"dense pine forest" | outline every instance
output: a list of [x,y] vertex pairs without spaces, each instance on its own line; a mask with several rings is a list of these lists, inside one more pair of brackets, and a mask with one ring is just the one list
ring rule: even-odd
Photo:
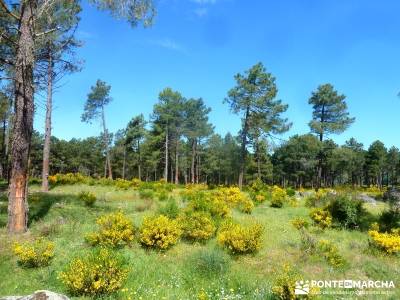
[[[114,133],[108,133],[106,148],[104,141],[104,133],[94,137],[65,141],[52,136],[50,152],[50,176],[59,173],[79,173],[95,177],[106,177],[127,179],[138,178],[144,181],[155,181],[164,178],[173,183],[205,183],[219,185],[237,184],[240,170],[242,139],[241,133],[221,135],[214,132],[215,128],[208,120],[208,114],[212,108],[206,106],[202,99],[187,98],[168,88],[161,92],[152,114],[146,118],[142,115],[134,116],[126,127]],[[384,144],[378,140],[370,145],[364,145],[352,137],[343,145],[336,144],[331,136],[320,139],[319,132],[302,135],[295,135],[286,140],[267,132],[262,132],[263,128],[252,124],[246,137],[245,175],[243,180],[249,184],[259,177],[264,183],[296,187],[316,187],[318,183],[318,171],[321,167],[321,185],[327,187],[349,184],[360,186],[368,185],[391,186],[398,184],[400,173],[400,153],[398,148]],[[30,172],[30,178],[42,178],[44,136],[34,131],[32,144]],[[3,95],[1,145],[3,178],[7,179],[9,129],[8,122],[12,112],[7,109],[8,99]],[[335,129],[341,127],[340,111],[335,112],[339,105],[346,105],[345,102],[336,103],[337,92],[332,89],[332,96],[326,100],[331,106],[330,118],[339,118],[338,121],[322,123],[324,133],[329,133],[329,126]],[[110,157],[110,173],[108,167],[107,152]],[[317,116],[310,123],[320,122]]]

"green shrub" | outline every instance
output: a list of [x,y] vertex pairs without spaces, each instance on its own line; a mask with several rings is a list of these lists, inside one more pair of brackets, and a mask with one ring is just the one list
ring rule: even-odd
[[303,218],[299,217],[296,218],[292,220],[291,219],[291,224],[297,229],[299,230],[303,228],[308,228],[309,224],[308,221]]
[[155,195],[154,191],[150,189],[142,189],[144,190],[139,190],[139,195],[141,199],[153,200]]
[[333,221],[347,228],[351,228],[354,227],[359,226],[361,219],[365,216],[366,212],[363,206],[363,202],[360,200],[353,199],[349,196],[345,195],[335,195],[331,200],[327,207],[327,209],[330,213],[332,217]]
[[134,227],[132,222],[121,212],[116,212],[99,217],[96,221],[99,227],[99,231],[88,234],[86,237],[87,242],[94,246],[94,245],[98,245],[112,247],[122,247],[134,240]]
[[259,224],[255,224],[248,226],[244,226],[233,222],[230,220],[222,224],[222,225],[217,237],[218,243],[234,254],[241,254],[252,253],[257,251],[261,248],[262,242],[263,227]]
[[95,194],[91,192],[87,191],[83,191],[78,194],[78,196],[79,200],[83,201],[86,206],[91,207],[93,206],[97,199]]
[[230,259],[228,255],[222,251],[215,249],[206,249],[197,251],[190,255],[186,261],[187,270],[191,270],[191,273],[196,273],[204,277],[220,276],[228,271],[230,266]]
[[344,258],[340,255],[337,247],[331,242],[327,240],[320,240],[317,246],[318,250],[329,264],[334,267],[339,267],[344,266],[345,262]]
[[400,208],[396,207],[390,207],[390,208],[382,212],[380,216],[378,221],[380,229],[384,232],[389,232],[393,229],[400,228]]
[[290,197],[291,197],[295,196],[296,192],[293,188],[289,187],[287,188],[286,189],[286,194]]
[[182,228],[183,232],[182,236],[189,240],[198,241],[203,241],[209,239],[214,235],[216,228],[214,223],[211,217],[208,213],[204,212],[190,212],[178,218],[178,221]]
[[149,199],[144,199],[137,203],[136,203],[134,207],[135,211],[142,212],[151,209],[151,208],[153,204],[153,200]]
[[124,267],[125,262],[121,256],[116,253],[106,249],[102,249],[100,250],[96,250],[87,255],[73,259],[64,272],[61,272],[59,277],[73,296],[95,296],[112,293],[120,289],[126,278],[129,271]]
[[50,261],[54,256],[54,243],[41,238],[39,238],[32,242],[19,243],[15,243],[13,250],[14,254],[18,257],[18,263],[22,266],[29,268],[41,267],[49,265]]
[[158,200],[161,201],[165,201],[169,199],[169,195],[168,191],[162,190],[159,192],[158,193]]
[[170,198],[166,204],[160,207],[158,211],[160,213],[158,214],[164,215],[171,219],[173,219],[177,218],[180,212],[180,210],[174,198]]
[[149,247],[157,248],[161,250],[167,249],[173,245],[177,243],[182,233],[181,228],[179,224],[176,220],[171,220],[165,216],[162,215],[154,217],[146,217],[144,220],[140,230],[140,241],[142,245]]

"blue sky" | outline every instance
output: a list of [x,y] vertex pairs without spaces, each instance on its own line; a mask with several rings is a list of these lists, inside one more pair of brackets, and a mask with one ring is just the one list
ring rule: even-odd
[[[311,117],[311,109],[307,102],[311,93],[319,84],[331,82],[338,91],[346,95],[350,113],[357,120],[344,134],[331,136],[339,145],[353,135],[366,146],[378,138],[388,146],[394,145],[400,148],[399,129],[400,98],[396,97],[400,89],[400,17],[400,1],[344,0],[283,0],[279,1],[209,0],[157,0],[158,13],[152,28],[131,28],[127,22],[113,19],[107,12],[101,12],[84,2],[77,36],[86,43],[78,52],[78,56],[86,61],[82,72],[66,77],[62,87],[54,95],[55,107],[53,120],[53,134],[60,138],[85,137],[99,134],[99,126],[80,123],[80,117],[86,97],[91,85],[99,78],[111,84],[113,101],[107,108],[106,116],[109,129],[114,132],[124,127],[131,118],[140,113],[148,117],[160,91],[167,86],[180,91],[185,97],[202,97],[211,108],[210,119],[219,134],[230,132],[236,134],[240,126],[240,117],[230,113],[227,105],[222,102],[229,89],[234,86],[233,76],[261,61],[276,78],[280,99],[290,105],[286,115],[293,123],[293,128],[281,138],[309,132],[308,123]],[[43,133],[45,111],[39,103],[35,120],[35,128]],[[42,104],[44,99],[39,97],[37,101]]]

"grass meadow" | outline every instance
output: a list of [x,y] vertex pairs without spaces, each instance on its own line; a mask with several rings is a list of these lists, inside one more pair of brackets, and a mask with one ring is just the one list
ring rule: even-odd
[[[375,280],[393,280],[399,284],[400,272],[400,262],[398,256],[387,255],[370,249],[366,230],[348,230],[333,228],[322,230],[311,228],[310,232],[316,239],[327,239],[337,246],[346,263],[342,268],[333,268],[324,258],[317,254],[308,254],[302,249],[299,231],[290,224],[291,220],[297,217],[308,218],[310,209],[304,205],[304,200],[300,200],[296,207],[286,205],[282,208],[272,208],[267,201],[256,206],[251,214],[246,214],[234,209],[231,216],[239,223],[245,224],[257,221],[263,225],[262,248],[254,254],[240,255],[232,255],[218,245],[215,237],[204,243],[189,242],[182,240],[166,251],[161,251],[143,248],[136,239],[130,246],[117,250],[126,258],[129,274],[122,288],[117,292],[101,298],[107,299],[275,299],[272,288],[285,265],[289,265],[305,279],[331,280],[336,279]],[[36,290],[45,289],[68,295],[68,292],[58,277],[70,260],[80,254],[90,251],[92,247],[86,243],[84,237],[87,233],[95,230],[96,218],[106,213],[121,210],[139,227],[144,217],[155,214],[165,203],[156,199],[152,200],[141,199],[138,192],[133,189],[124,190],[109,186],[71,185],[56,186],[47,194],[39,193],[39,186],[32,185],[30,189],[29,204],[29,232],[23,235],[9,238],[6,231],[7,209],[7,199],[4,191],[0,200],[0,296],[29,294]],[[47,238],[55,243],[55,256],[49,266],[38,268],[24,268],[18,265],[17,260],[12,251],[13,242],[20,240],[30,240],[41,236]],[[94,207],[85,207],[76,195],[82,191],[91,191],[98,197]],[[384,203],[378,201],[377,205],[365,204],[371,218],[376,218],[385,207]],[[174,188],[171,194],[182,209],[186,204],[179,195],[182,188]],[[400,299],[400,290],[396,289],[388,299]],[[370,299],[382,299],[382,296],[370,296]],[[325,299],[329,296],[317,296],[316,299]],[[70,297],[74,299],[90,299],[82,297]]]

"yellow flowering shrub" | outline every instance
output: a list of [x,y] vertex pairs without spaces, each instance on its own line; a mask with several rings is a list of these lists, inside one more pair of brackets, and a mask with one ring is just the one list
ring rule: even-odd
[[302,283],[300,274],[290,266],[286,263],[279,272],[278,276],[276,278],[272,287],[272,292],[277,299],[286,300],[308,299],[312,299],[319,291],[318,288],[311,288],[308,294],[302,295],[300,296],[295,294],[295,288],[297,282]]
[[310,215],[310,216],[314,223],[316,225],[322,229],[324,229],[330,227],[332,223],[332,217],[329,212],[320,208],[315,208],[311,210]]
[[254,200],[258,203],[261,203],[265,201],[266,200],[266,196],[263,194],[257,194],[254,196]]
[[211,217],[208,213],[204,212],[190,212],[178,218],[178,221],[182,228],[183,232],[182,236],[187,239],[197,241],[201,241],[209,239],[213,236],[216,230],[216,227]]
[[131,183],[132,187],[137,188],[141,185],[142,181],[138,178],[133,178],[131,181]]
[[380,249],[388,253],[389,254],[395,254],[400,252],[400,229],[394,229],[390,233],[384,232],[386,233],[381,233],[376,230],[370,230],[368,233],[371,239],[370,243]]
[[239,210],[244,213],[251,214],[252,211],[254,207],[254,203],[253,202],[248,196],[244,197],[238,205]]
[[339,267],[344,266],[345,262],[344,258],[340,255],[337,247],[331,242],[323,239],[318,242],[317,247],[318,250],[329,264],[334,267]]
[[114,181],[114,184],[117,188],[121,189],[126,190],[131,187],[133,186],[133,182],[131,181],[126,180],[124,179],[118,178]]
[[217,238],[219,244],[227,249],[234,254],[242,254],[256,252],[261,248],[262,244],[262,240],[263,228],[261,224],[253,224],[249,226],[245,226],[235,223],[231,221],[227,221],[222,225]]
[[65,271],[60,273],[59,277],[73,296],[93,296],[112,293],[120,289],[128,274],[128,270],[124,268],[124,261],[118,254],[106,249],[101,249],[85,256],[73,259],[67,267]]
[[377,186],[372,185],[370,186],[364,190],[365,193],[370,196],[378,199],[382,199],[384,194],[385,193],[387,189],[385,188],[380,188]]
[[278,299],[287,300],[293,300],[297,299],[295,294],[295,290],[296,282],[300,280],[301,278],[297,272],[292,269],[289,265],[285,264],[279,274],[276,278],[272,287],[272,292]]
[[17,256],[19,264],[25,267],[29,267],[30,268],[46,266],[50,263],[51,260],[54,256],[54,243],[43,239],[37,239],[33,242],[19,243],[14,243],[13,253]]
[[308,221],[303,218],[299,217],[296,218],[292,220],[291,219],[291,224],[297,229],[299,230],[303,228],[307,228],[309,225]]
[[49,176],[49,183],[53,185],[56,184],[72,184],[85,183],[89,183],[92,179],[89,177],[79,173],[70,173],[62,174],[58,173],[52,176]]
[[213,217],[223,218],[229,215],[231,210],[227,203],[219,197],[215,197],[207,193],[199,193],[192,198],[187,208],[188,210],[209,212]]
[[90,233],[86,237],[87,242],[93,245],[99,245],[111,247],[120,247],[130,243],[134,238],[134,227],[132,221],[127,218],[122,212],[116,212],[110,214],[104,215],[98,218],[96,222],[99,228],[97,232]]
[[86,206],[91,207],[93,206],[97,199],[95,194],[91,192],[87,191],[83,191],[78,194],[79,201],[80,199]]
[[272,207],[281,208],[284,204],[286,202],[287,198],[286,190],[283,189],[278,186],[274,185],[271,190],[271,204],[270,204]]
[[182,230],[177,220],[172,220],[167,217],[163,215],[153,217],[146,217],[144,220],[140,230],[140,241],[142,245],[149,247],[157,248],[161,250],[167,249],[173,245],[177,243],[182,233]]

